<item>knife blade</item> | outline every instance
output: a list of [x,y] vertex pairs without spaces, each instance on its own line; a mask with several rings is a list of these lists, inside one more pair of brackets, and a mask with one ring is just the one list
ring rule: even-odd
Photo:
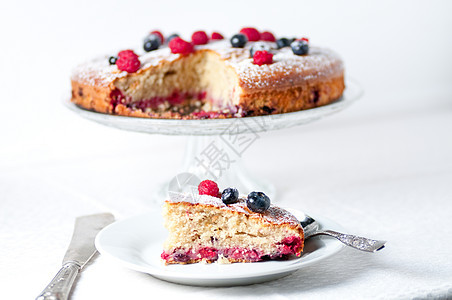
[[100,230],[114,221],[114,216],[109,213],[101,213],[103,214],[98,214],[79,217],[76,219],[72,238],[62,263],[62,267],[57,274],[49,284],[35,300],[63,300],[68,299],[73,284],[78,274],[90,259],[93,257],[96,252],[94,241],[97,234]]

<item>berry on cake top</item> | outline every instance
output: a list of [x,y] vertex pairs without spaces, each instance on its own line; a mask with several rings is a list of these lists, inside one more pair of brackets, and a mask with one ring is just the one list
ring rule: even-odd
[[[205,31],[195,31],[191,37],[191,42],[185,41],[176,34],[169,36],[166,40],[170,49],[172,54],[189,54],[195,50],[195,46],[200,45],[205,45],[209,43],[209,37]],[[271,32],[267,31],[260,33],[257,29],[250,27],[240,29],[240,33],[234,35],[230,41],[232,47],[238,48],[242,48],[249,42],[256,42],[260,41],[271,42],[276,42],[275,36]],[[162,46],[165,39],[161,31],[154,30],[144,39],[143,49],[147,52],[159,49]],[[271,46],[261,43],[259,47],[266,47],[260,51],[266,52],[258,54],[258,58],[254,57],[255,52],[259,50],[255,50],[251,47],[250,55],[255,65],[272,64],[272,59]],[[303,55],[307,54],[309,46],[308,45],[309,40],[306,38],[301,38],[293,45],[287,42],[279,43],[277,49],[291,45],[294,55]],[[130,73],[136,72],[139,68],[136,61],[138,57],[135,53],[134,56],[128,57],[121,60],[118,69]],[[211,37],[212,41],[220,40],[224,39],[223,35],[217,32],[212,32]],[[110,64],[117,64],[116,60],[109,59]],[[123,64],[130,64],[134,67],[125,66]],[[285,37],[282,41],[288,41]],[[132,50],[124,50],[129,52]]]

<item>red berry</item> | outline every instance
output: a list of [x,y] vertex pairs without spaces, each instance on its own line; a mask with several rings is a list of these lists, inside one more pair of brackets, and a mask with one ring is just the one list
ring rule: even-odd
[[154,34],[158,36],[159,36],[160,40],[161,40],[161,44],[163,44],[164,40],[164,38],[163,34],[159,31],[155,30],[156,31],[153,31],[149,34]]
[[266,32],[262,32],[260,36],[260,40],[265,41],[275,42],[276,40],[274,36],[271,32],[265,31]]
[[207,35],[204,31],[197,31],[192,34],[192,43],[195,45],[202,45],[207,44],[209,39]]
[[135,72],[140,68],[141,64],[139,60],[137,55],[131,50],[123,50],[125,51],[120,51],[118,54],[118,59],[116,60],[116,64],[119,70],[124,71],[131,73]]
[[120,51],[117,56],[119,57],[117,58],[123,58],[136,57],[134,56],[138,57],[134,52],[133,50],[122,50],[124,51]]
[[198,185],[198,189],[199,195],[209,195],[215,197],[219,197],[219,190],[218,186],[214,181],[208,180],[204,180]]
[[309,39],[305,37],[302,38],[298,40],[300,40],[307,41],[305,42],[309,43]]
[[171,50],[172,53],[177,54],[189,54],[194,51],[194,48],[192,44],[178,37],[172,39],[171,40],[168,45]]
[[242,28],[240,31],[240,33],[244,34],[248,39],[248,41],[259,41],[260,39],[260,34],[258,30],[254,28],[248,27],[246,28]]
[[254,53],[253,60],[254,64],[256,64],[260,66],[264,64],[272,64],[273,62],[273,54],[269,52],[265,51],[257,51]]
[[221,35],[221,34],[217,32],[213,32],[211,36],[211,39],[214,40],[220,40],[224,39],[223,35]]
[[199,250],[199,255],[200,253],[201,258],[207,258],[205,259],[211,260],[216,259],[218,254],[217,255],[217,250],[214,248],[209,247],[205,247]]

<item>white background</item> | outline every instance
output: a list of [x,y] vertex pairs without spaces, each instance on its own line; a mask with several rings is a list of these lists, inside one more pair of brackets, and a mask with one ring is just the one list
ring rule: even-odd
[[404,298],[452,295],[452,239],[448,230],[452,225],[452,1],[221,1],[11,1],[0,6],[0,83],[2,93],[0,111],[0,282],[3,298],[32,299],[47,283],[58,268],[71,234],[74,217],[109,209],[119,218],[136,214],[148,209],[152,191],[164,180],[179,172],[186,138],[142,134],[117,130],[86,121],[64,108],[61,103],[70,93],[70,72],[75,65],[99,54],[112,53],[138,45],[149,30],[160,29],[166,34],[177,32],[188,39],[194,30],[218,31],[230,36],[246,25],[271,30],[278,36],[308,36],[313,44],[335,49],[344,59],[347,75],[360,83],[366,95],[345,112],[305,126],[264,134],[245,154],[245,162],[250,169],[273,182],[278,187],[280,203],[308,211],[314,211],[335,220],[356,233],[389,240],[388,247],[374,256],[347,250],[323,263],[298,272],[284,279],[263,285],[225,289],[192,288],[174,285],[124,269],[99,257],[82,275],[74,292],[74,299],[150,298],[154,292],[182,297],[213,298],[243,295],[251,298],[263,295],[280,299],[291,298]]

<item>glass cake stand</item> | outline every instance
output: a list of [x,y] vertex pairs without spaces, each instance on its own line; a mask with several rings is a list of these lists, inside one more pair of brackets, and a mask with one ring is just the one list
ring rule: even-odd
[[[341,98],[333,103],[324,106],[296,112],[272,115],[239,118],[190,120],[157,119],[130,117],[105,114],[84,109],[66,100],[65,105],[80,116],[104,125],[120,129],[151,134],[180,135],[189,136],[184,155],[184,163],[178,173],[191,173],[201,180],[208,179],[216,180],[221,188],[234,186],[242,193],[246,194],[252,191],[263,191],[268,195],[274,197],[276,191],[273,185],[253,175],[244,167],[242,157],[248,148],[260,137],[259,133],[297,126],[315,121],[321,118],[338,112],[346,108],[361,96],[363,92],[359,85],[354,80],[346,80],[346,88]],[[158,192],[162,197],[167,195],[169,179],[164,187]]]

